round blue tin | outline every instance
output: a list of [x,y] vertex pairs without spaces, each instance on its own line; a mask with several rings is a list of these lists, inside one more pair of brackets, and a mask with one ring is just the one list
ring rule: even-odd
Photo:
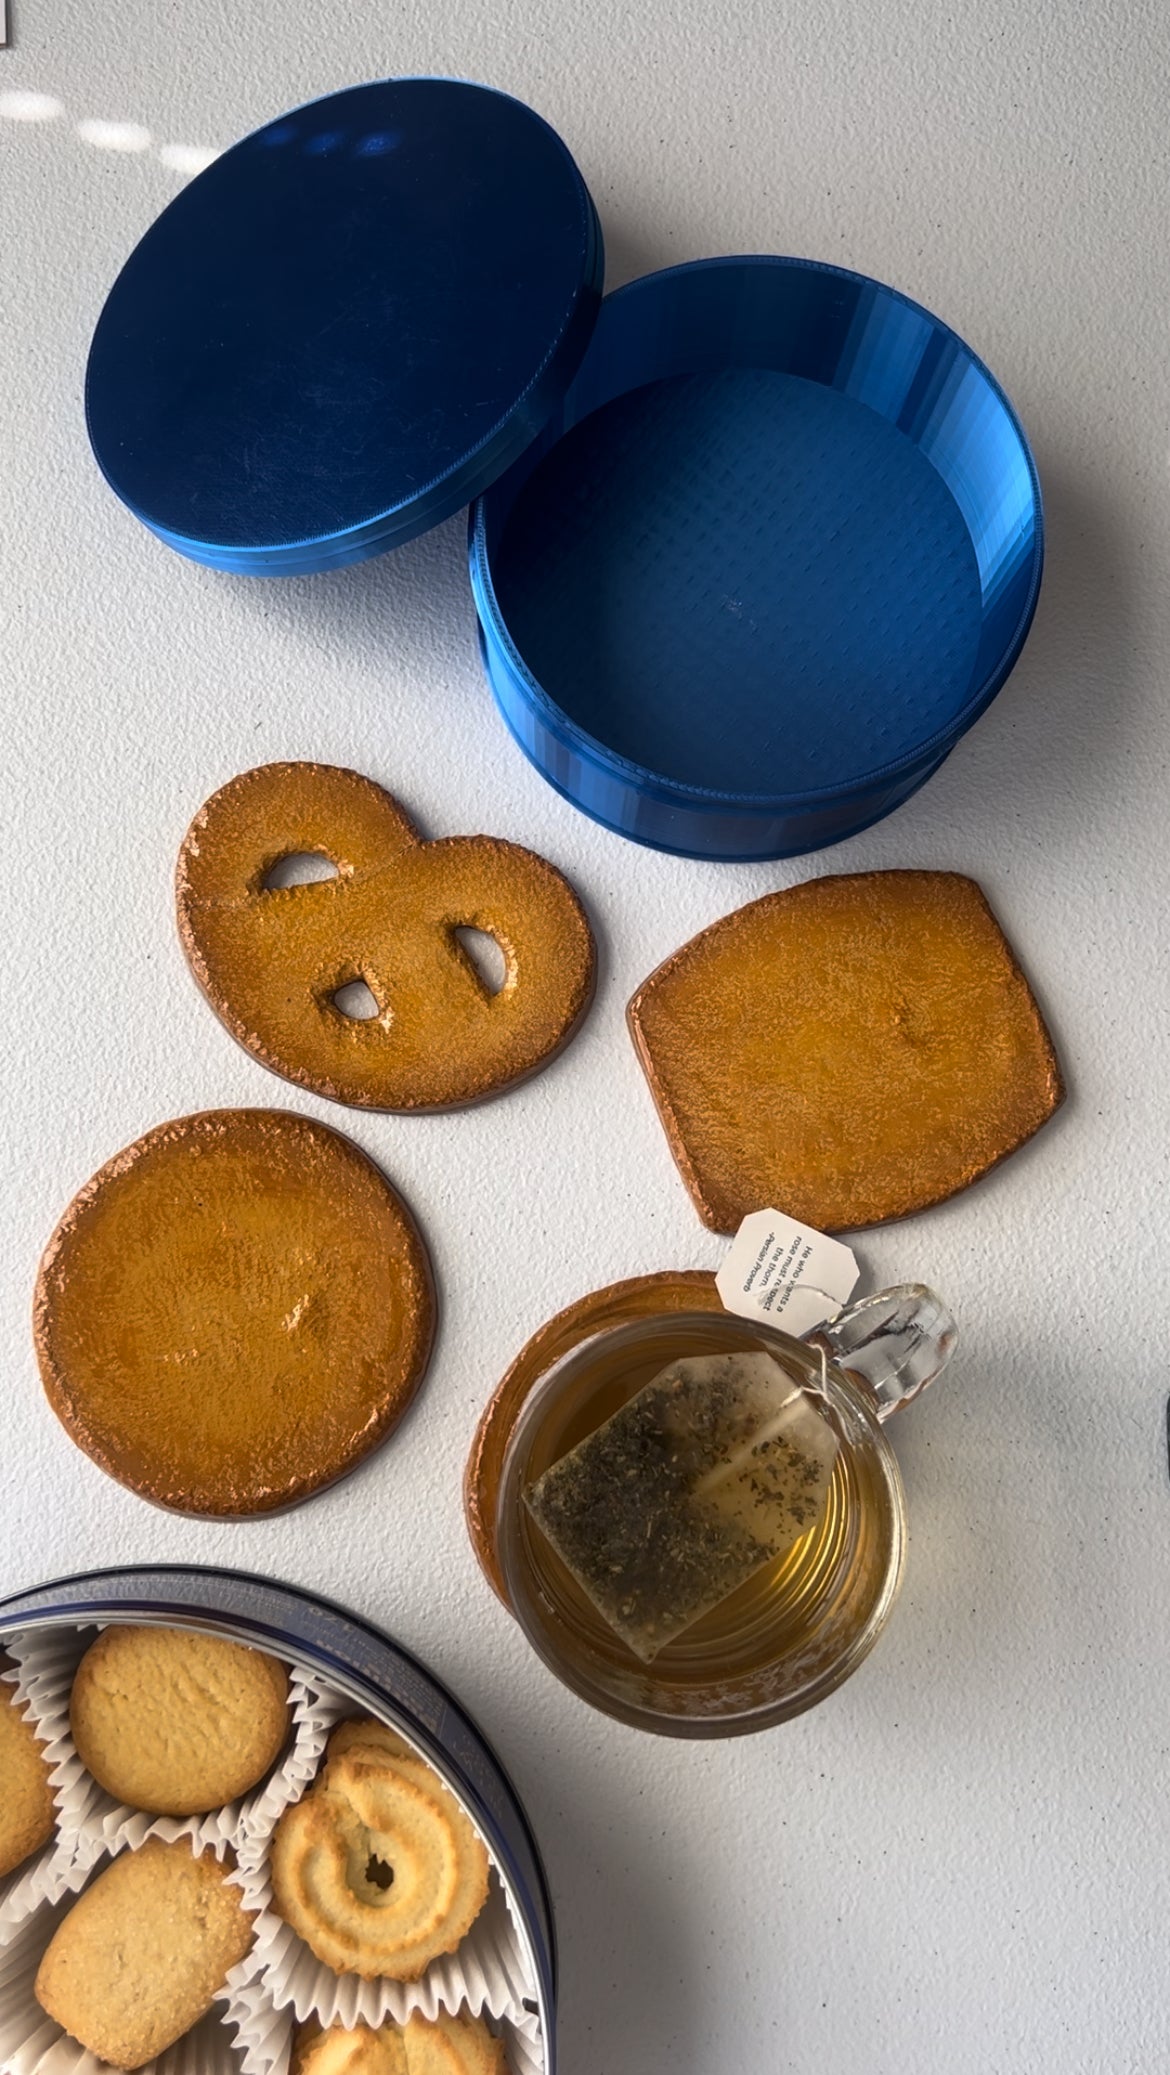
[[46,1584],[0,1601],[0,1640],[24,1632],[118,1622],[186,1625],[271,1651],[320,1673],[332,1686],[409,1737],[451,1787],[477,1825],[502,1875],[537,1990],[534,2005],[541,2022],[545,2075],[555,2075],[556,1946],[551,1901],[537,1847],[519,1799],[500,1762],[464,1709],[420,1661],[366,1621],[318,1595],[247,1573],[199,1567],[167,1565],[94,1571]]
[[798,260],[754,256],[704,261],[639,279],[604,301],[589,351],[554,420],[472,512],[471,570],[487,670],[509,729],[541,772],[576,805],[619,833],[680,854],[742,860],[802,853],[842,839],[881,817],[921,786],[1000,688],[1018,655],[1035,609],[1042,564],[1042,510],[1035,466],[1013,409],[984,365],[945,324],[895,291],[844,269]]
[[140,241],[112,288],[93,336],[85,388],[93,451],[114,492],[160,537],[195,560],[235,572],[294,573],[350,563],[406,541],[461,509],[526,448],[558,405],[588,343],[600,296],[604,259],[597,217],[581,176],[556,132],[521,102],[483,87],[448,80],[408,79],[357,86],[284,115],[227,151],[176,198]]

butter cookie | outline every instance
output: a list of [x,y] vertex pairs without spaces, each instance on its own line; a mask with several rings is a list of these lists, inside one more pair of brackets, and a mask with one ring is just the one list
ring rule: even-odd
[[323,1773],[302,1800],[282,1813],[269,1852],[276,1910],[324,1964],[338,1972],[411,1981],[420,1977],[432,1960],[455,1949],[470,1928],[487,1898],[489,1865],[486,1849],[455,1797],[425,1760],[399,1755],[369,1735],[367,1725],[342,1724],[341,1748],[331,1745]]
[[55,1825],[55,1807],[45,1749],[23,1708],[13,1684],[0,1680],[0,1877],[6,1876],[49,1841]]
[[133,1808],[183,1818],[222,1807],[248,1791],[270,1770],[286,1740],[290,1725],[288,1671],[272,1657],[235,1642],[185,1629],[115,1625],[105,1629],[85,1654],[74,1677],[70,1703],[71,1731],[83,1764],[110,1794]]
[[427,1252],[412,1213],[379,1170],[351,1141],[313,1119],[277,1110],[227,1110],[189,1116],[150,1131],[99,1171],[66,1211],[41,1263],[34,1308],[35,1345],[48,1400],[75,1442],[112,1476],[161,1506],[205,1516],[247,1516],[286,1507],[337,1479],[378,1445],[401,1419],[425,1372],[434,1329],[435,1299]]
[[98,2058],[124,2070],[136,2070],[182,2036],[207,2012],[230,1971],[249,1952],[253,1937],[252,1920],[227,1870],[210,1850],[196,1856],[190,1838],[169,1843],[151,1837],[138,1849],[124,1851],[83,1893],[59,1925],[41,1961],[34,1992],[44,2011]]
[[404,2026],[388,2022],[375,2029],[361,2024],[353,2028],[303,2026],[294,2047],[290,2075],[508,2075],[503,2043],[490,2032],[484,2020],[465,2011],[456,2016],[441,2010],[433,2021],[415,2012]]

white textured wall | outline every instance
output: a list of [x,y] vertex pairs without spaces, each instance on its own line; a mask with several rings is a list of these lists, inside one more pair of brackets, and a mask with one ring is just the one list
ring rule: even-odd
[[[630,0],[178,5],[172,0],[17,0],[0,89],[54,95],[65,113],[43,124],[0,121],[0,495],[3,755],[4,1101],[0,1591],[90,1564],[157,1558],[231,1562],[322,1587],[393,1630],[458,1688],[512,1767],[544,1843],[562,1929],[565,2075],[1048,2075],[1135,2075],[1165,2062],[1170,1840],[1170,1502],[1163,1436],[1167,1385],[1167,797],[1170,691],[1167,19],[1160,0],[1068,7],[1034,0],[831,0],[815,10],[794,0]],[[612,280],[703,253],[767,249],[833,258],[892,281],[953,322],[1004,380],[1036,446],[1050,517],[1049,569],[1033,636],[1008,688],[927,789],[885,825],[808,864],[732,868],[673,862],[602,833],[547,790],[506,739],[479,673],[459,520],[393,558],[339,576],[262,584],[201,571],[157,545],[106,492],[88,455],[79,400],[88,334],[118,265],[179,182],[154,149],[122,154],[81,140],[77,121],[140,123],[163,145],[222,145],[289,104],[365,76],[429,70],[482,78],[527,98],[563,132],[604,217]],[[1068,1108],[1022,1155],[957,1202],[862,1242],[872,1277],[932,1279],[960,1312],[965,1340],[950,1377],[897,1431],[913,1515],[909,1581],[889,1635],[850,1686],[784,1731],[721,1748],[668,1745],[610,1725],[556,1687],[479,1581],[460,1524],[459,1473],[480,1404],[528,1330],[588,1285],[641,1269],[717,1261],[675,1174],[621,1025],[628,992],[683,937],[746,898],[820,870],[914,863],[978,875],[1036,979],[1072,1083]],[[430,1234],[443,1292],[443,1335],[423,1399],[404,1431],[353,1480],[285,1520],[223,1528],[161,1516],[105,1480],[68,1442],[41,1399],[26,1318],[38,1251],[72,1191],[113,1151],[165,1116],[231,1102],[297,1105],[343,1123],[404,1188]],[[605,948],[600,1000],[581,1038],[551,1070],[503,1102],[439,1120],[349,1116],[297,1096],[233,1048],[186,974],[171,922],[170,871],[188,817],[214,786],[255,761],[302,756],[353,764],[386,781],[434,833],[486,829],[531,843],[569,871],[592,906]]]

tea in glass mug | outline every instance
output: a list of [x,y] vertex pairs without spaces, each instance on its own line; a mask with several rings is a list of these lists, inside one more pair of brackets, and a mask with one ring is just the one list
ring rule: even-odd
[[577,1693],[619,1720],[667,1734],[714,1737],[759,1728],[794,1716],[833,1690],[867,1654],[888,1618],[902,1575],[906,1527],[903,1489],[882,1422],[938,1374],[955,1346],[955,1323],[932,1292],[913,1284],[864,1299],[800,1341],[762,1322],[719,1311],[662,1312],[598,1331],[553,1362],[527,1400],[512,1432],[499,1485],[495,1537],[511,1609],[543,1660]]

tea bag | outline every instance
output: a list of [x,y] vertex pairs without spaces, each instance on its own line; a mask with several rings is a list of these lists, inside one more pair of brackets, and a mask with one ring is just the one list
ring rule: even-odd
[[814,1524],[823,1508],[838,1450],[838,1439],[825,1413],[769,1353],[757,1351],[680,1359],[662,1370],[615,1414],[539,1477],[525,1492],[526,1504],[548,1540],[600,1614],[639,1658],[649,1662],[677,1635],[722,1601],[764,1565],[782,1555]]

